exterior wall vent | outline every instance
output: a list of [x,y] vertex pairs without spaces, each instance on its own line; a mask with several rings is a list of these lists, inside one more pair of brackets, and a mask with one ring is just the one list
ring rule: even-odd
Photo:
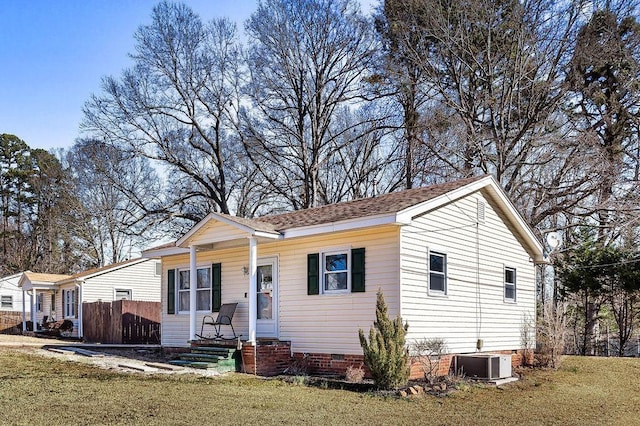
[[489,380],[499,379],[511,377],[512,373],[511,368],[511,355],[485,354],[471,354],[469,355],[458,355],[456,358],[456,372],[461,373],[468,377]]

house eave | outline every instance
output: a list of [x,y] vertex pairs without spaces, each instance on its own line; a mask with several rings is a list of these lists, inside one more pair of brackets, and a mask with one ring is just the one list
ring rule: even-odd
[[284,231],[284,238],[286,239],[330,233],[343,231],[347,231],[385,225],[403,225],[409,223],[397,217],[396,213],[377,215],[341,221],[288,229]]
[[181,247],[174,246],[169,247],[165,247],[156,249],[151,248],[142,252],[142,258],[154,258],[174,255],[183,254],[188,254],[190,249]]

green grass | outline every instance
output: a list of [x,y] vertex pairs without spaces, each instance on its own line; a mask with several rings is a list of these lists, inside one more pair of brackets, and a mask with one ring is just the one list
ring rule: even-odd
[[568,357],[559,371],[532,371],[522,380],[499,389],[470,385],[448,397],[423,396],[411,399],[402,399],[336,390],[314,388],[237,374],[215,378],[182,375],[162,376],[125,375],[99,369],[86,364],[71,363],[8,349],[0,349],[0,424],[230,424],[364,424],[495,425],[510,424],[613,425],[638,424],[640,418],[640,359],[633,359]]

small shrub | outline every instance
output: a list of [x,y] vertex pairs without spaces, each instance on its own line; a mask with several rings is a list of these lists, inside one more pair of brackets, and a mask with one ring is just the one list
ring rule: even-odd
[[555,305],[550,303],[546,306],[543,313],[542,318],[539,318],[537,329],[537,345],[536,362],[538,366],[557,369],[560,365],[564,351],[567,332],[565,309],[564,305],[559,302]]
[[345,378],[347,382],[354,383],[361,383],[364,378],[365,372],[361,365],[357,367],[352,366],[348,366],[345,373]]
[[415,362],[419,363],[424,375],[425,380],[432,385],[436,377],[437,377],[441,361],[444,355],[448,352],[446,340],[441,338],[433,338],[431,339],[423,339],[417,340],[411,345],[411,349]]
[[523,316],[523,320],[521,326],[521,348],[522,364],[525,366],[529,366],[533,365],[533,355],[535,344],[534,340],[535,338],[536,329],[534,321],[531,316],[527,312]]
[[376,313],[376,320],[370,330],[368,343],[362,329],[359,330],[359,338],[363,351],[365,363],[371,372],[375,384],[381,389],[396,389],[407,384],[409,376],[409,354],[405,344],[405,336],[409,324],[403,324],[400,315],[393,320],[389,318],[385,301],[380,289],[377,294]]

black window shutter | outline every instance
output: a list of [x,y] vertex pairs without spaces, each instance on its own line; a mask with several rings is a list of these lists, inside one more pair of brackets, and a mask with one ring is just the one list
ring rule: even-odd
[[351,292],[365,292],[365,248],[351,249]]
[[319,294],[319,256],[318,252],[313,254],[308,254],[307,262],[308,282],[308,295],[315,295]]
[[212,311],[217,313],[220,309],[221,303],[221,263],[212,264]]
[[176,287],[175,282],[175,270],[171,268],[168,272],[168,277],[167,281],[168,285],[167,292],[167,314],[175,314],[175,291]]

